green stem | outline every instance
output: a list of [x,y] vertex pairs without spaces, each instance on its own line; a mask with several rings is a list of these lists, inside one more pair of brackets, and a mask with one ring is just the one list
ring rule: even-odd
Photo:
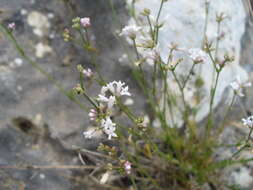
[[79,105],[80,108],[88,112],[89,110],[86,106],[82,104],[79,100],[74,97],[72,93],[67,92],[50,74],[45,71],[34,61],[29,58],[24,51],[12,34],[7,30],[3,24],[0,24],[0,29],[2,33],[6,35],[15,47],[18,52],[23,59],[25,60],[42,74],[56,86],[59,90],[62,93],[72,101]]
[[184,107],[185,113],[183,113],[184,117],[184,119],[188,120],[188,112],[187,105],[185,99],[184,90],[179,80],[176,75],[175,71],[173,70],[172,69],[172,73],[175,79],[180,91]]
[[184,82],[183,83],[182,88],[184,89],[190,77],[194,70],[194,68],[196,64],[194,62]]
[[127,106],[123,105],[120,99],[118,98],[116,98],[117,102],[117,104],[122,111],[128,116],[130,120],[134,123],[136,122],[136,119],[134,115],[129,109]]
[[[161,0],[161,2],[158,13],[156,20],[156,21],[155,25],[158,25],[159,20],[161,13],[164,2],[164,0]],[[159,30],[159,26],[155,26],[156,29],[155,35],[156,34],[155,42],[157,45],[158,40]]]
[[245,142],[244,146],[242,147],[231,156],[231,158],[235,157],[237,155],[241,152],[246,148],[250,147],[249,143],[248,145],[252,132],[253,132],[253,128],[251,126],[250,131]]
[[210,101],[209,114],[212,115],[212,111],[213,107],[214,99],[216,92],[219,78],[221,70],[220,69],[217,73],[217,78],[216,76],[215,84],[214,88],[211,89],[211,97]]

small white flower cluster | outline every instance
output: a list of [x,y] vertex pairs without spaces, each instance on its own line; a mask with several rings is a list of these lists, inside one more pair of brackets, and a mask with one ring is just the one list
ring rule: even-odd
[[251,85],[251,83],[249,82],[242,82],[240,77],[238,76],[237,76],[235,81],[231,83],[230,84],[230,85],[236,94],[241,97],[244,97],[243,91],[242,93],[243,88],[250,87]]
[[253,126],[253,116],[249,116],[249,117],[245,119],[245,118],[242,119],[243,125],[248,126],[246,127],[252,128]]
[[199,63],[206,62],[208,57],[206,53],[202,50],[197,48],[192,48],[188,50],[189,57],[196,63]]
[[137,34],[140,32],[141,29],[142,28],[135,25],[128,25],[130,26],[125,26],[122,30],[122,32],[118,35],[123,36],[125,36],[127,38],[135,39]]
[[102,87],[101,91],[101,95],[104,96],[105,96],[106,92],[108,92],[108,91],[115,96],[118,97],[126,95],[127,96],[131,96],[131,95],[128,90],[128,86],[125,86],[125,83],[120,81],[116,82],[117,81],[114,81],[110,83],[105,86]]
[[[125,96],[131,96],[131,95],[128,90],[128,86],[125,86],[125,83],[120,81],[114,81],[102,87],[100,94],[98,96],[97,101],[105,108],[109,111],[111,110],[116,103],[116,97]],[[101,124],[102,131],[107,135],[109,140],[113,137],[117,137],[116,133],[115,132],[116,128],[116,124],[111,120],[110,116],[110,112],[106,112],[106,117],[102,119],[100,124]],[[89,113],[89,116],[91,121],[95,121],[97,119],[98,115],[97,110],[93,109],[91,109]],[[86,139],[87,138],[91,138],[95,131],[96,130],[90,130],[88,131],[83,133]]]
[[115,128],[116,124],[114,123],[113,123],[111,119],[109,118],[111,117],[105,117],[107,118],[103,119],[102,118],[101,125],[103,128],[104,133],[108,135],[108,139],[111,140],[112,137],[117,137],[117,134],[115,133],[116,127]]

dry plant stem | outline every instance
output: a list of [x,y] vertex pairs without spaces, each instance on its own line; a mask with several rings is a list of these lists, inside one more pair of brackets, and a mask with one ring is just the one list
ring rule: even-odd
[[12,34],[2,24],[0,24],[0,29],[3,34],[8,37],[10,41],[11,41],[22,58],[25,60],[42,74],[49,80],[58,88],[60,92],[70,99],[72,101],[76,103],[82,109],[88,112],[90,110],[84,105],[70,93],[65,90],[52,76],[41,68],[38,63],[37,63],[29,58],[25,53],[23,49],[18,43]]

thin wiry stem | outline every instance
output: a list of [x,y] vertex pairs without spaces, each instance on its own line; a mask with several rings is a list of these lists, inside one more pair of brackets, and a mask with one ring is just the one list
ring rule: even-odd
[[8,30],[3,24],[0,24],[0,31],[6,36],[7,36],[12,43],[15,47],[22,58],[25,60],[37,70],[42,74],[49,80],[58,88],[60,92],[70,99],[72,101],[79,105],[80,108],[88,112],[89,110],[86,106],[82,104],[79,100],[74,97],[73,94],[67,91],[48,73],[42,68],[39,65],[39,64],[32,60],[26,54],[23,49],[18,43],[14,36]]

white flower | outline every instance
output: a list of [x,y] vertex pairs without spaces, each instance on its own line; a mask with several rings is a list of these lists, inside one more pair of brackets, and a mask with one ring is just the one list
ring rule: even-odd
[[84,137],[88,139],[91,139],[96,131],[95,129],[90,129],[90,130],[83,132]]
[[245,118],[242,119],[243,125],[248,126],[250,128],[252,128],[253,126],[253,116],[249,116],[249,117],[245,119]]
[[101,102],[107,103],[108,110],[109,109],[111,109],[115,103],[116,101],[116,100],[115,96],[111,96],[108,98],[104,95],[99,94],[97,100]]
[[123,36],[128,37],[132,39],[135,39],[136,37],[136,36],[141,29],[142,28],[135,25],[128,25],[130,26],[125,26],[122,30],[122,31],[119,35],[119,36]]
[[116,124],[112,122],[112,121],[108,116],[106,119],[102,119],[101,124],[101,125],[103,129],[104,133],[108,135],[108,138],[110,141],[112,137],[117,137],[117,134],[115,133],[116,127],[115,128]]
[[125,172],[129,175],[131,172],[131,163],[129,161],[125,161],[124,166],[124,168]]
[[198,63],[207,61],[207,55],[203,50],[196,48],[192,48],[188,50],[189,57],[195,62]]
[[125,86],[125,83],[120,81],[116,82],[117,81],[114,81],[110,83],[105,86],[102,87],[101,91],[101,95],[104,96],[107,91],[111,92],[113,95],[118,97],[121,96],[125,95],[127,96],[131,96],[131,95],[128,90],[128,86]]
[[88,77],[86,78],[91,78],[93,75],[94,74],[90,68],[86,68],[88,69],[83,69],[82,74],[83,72],[84,76]]
[[241,97],[244,97],[244,94],[242,92],[243,88],[248,87],[252,86],[251,85],[251,83],[249,82],[242,82],[239,76],[237,76],[235,81],[231,83],[230,84],[230,85],[236,94]]
[[8,24],[8,29],[13,30],[14,30],[16,26],[14,22]]

